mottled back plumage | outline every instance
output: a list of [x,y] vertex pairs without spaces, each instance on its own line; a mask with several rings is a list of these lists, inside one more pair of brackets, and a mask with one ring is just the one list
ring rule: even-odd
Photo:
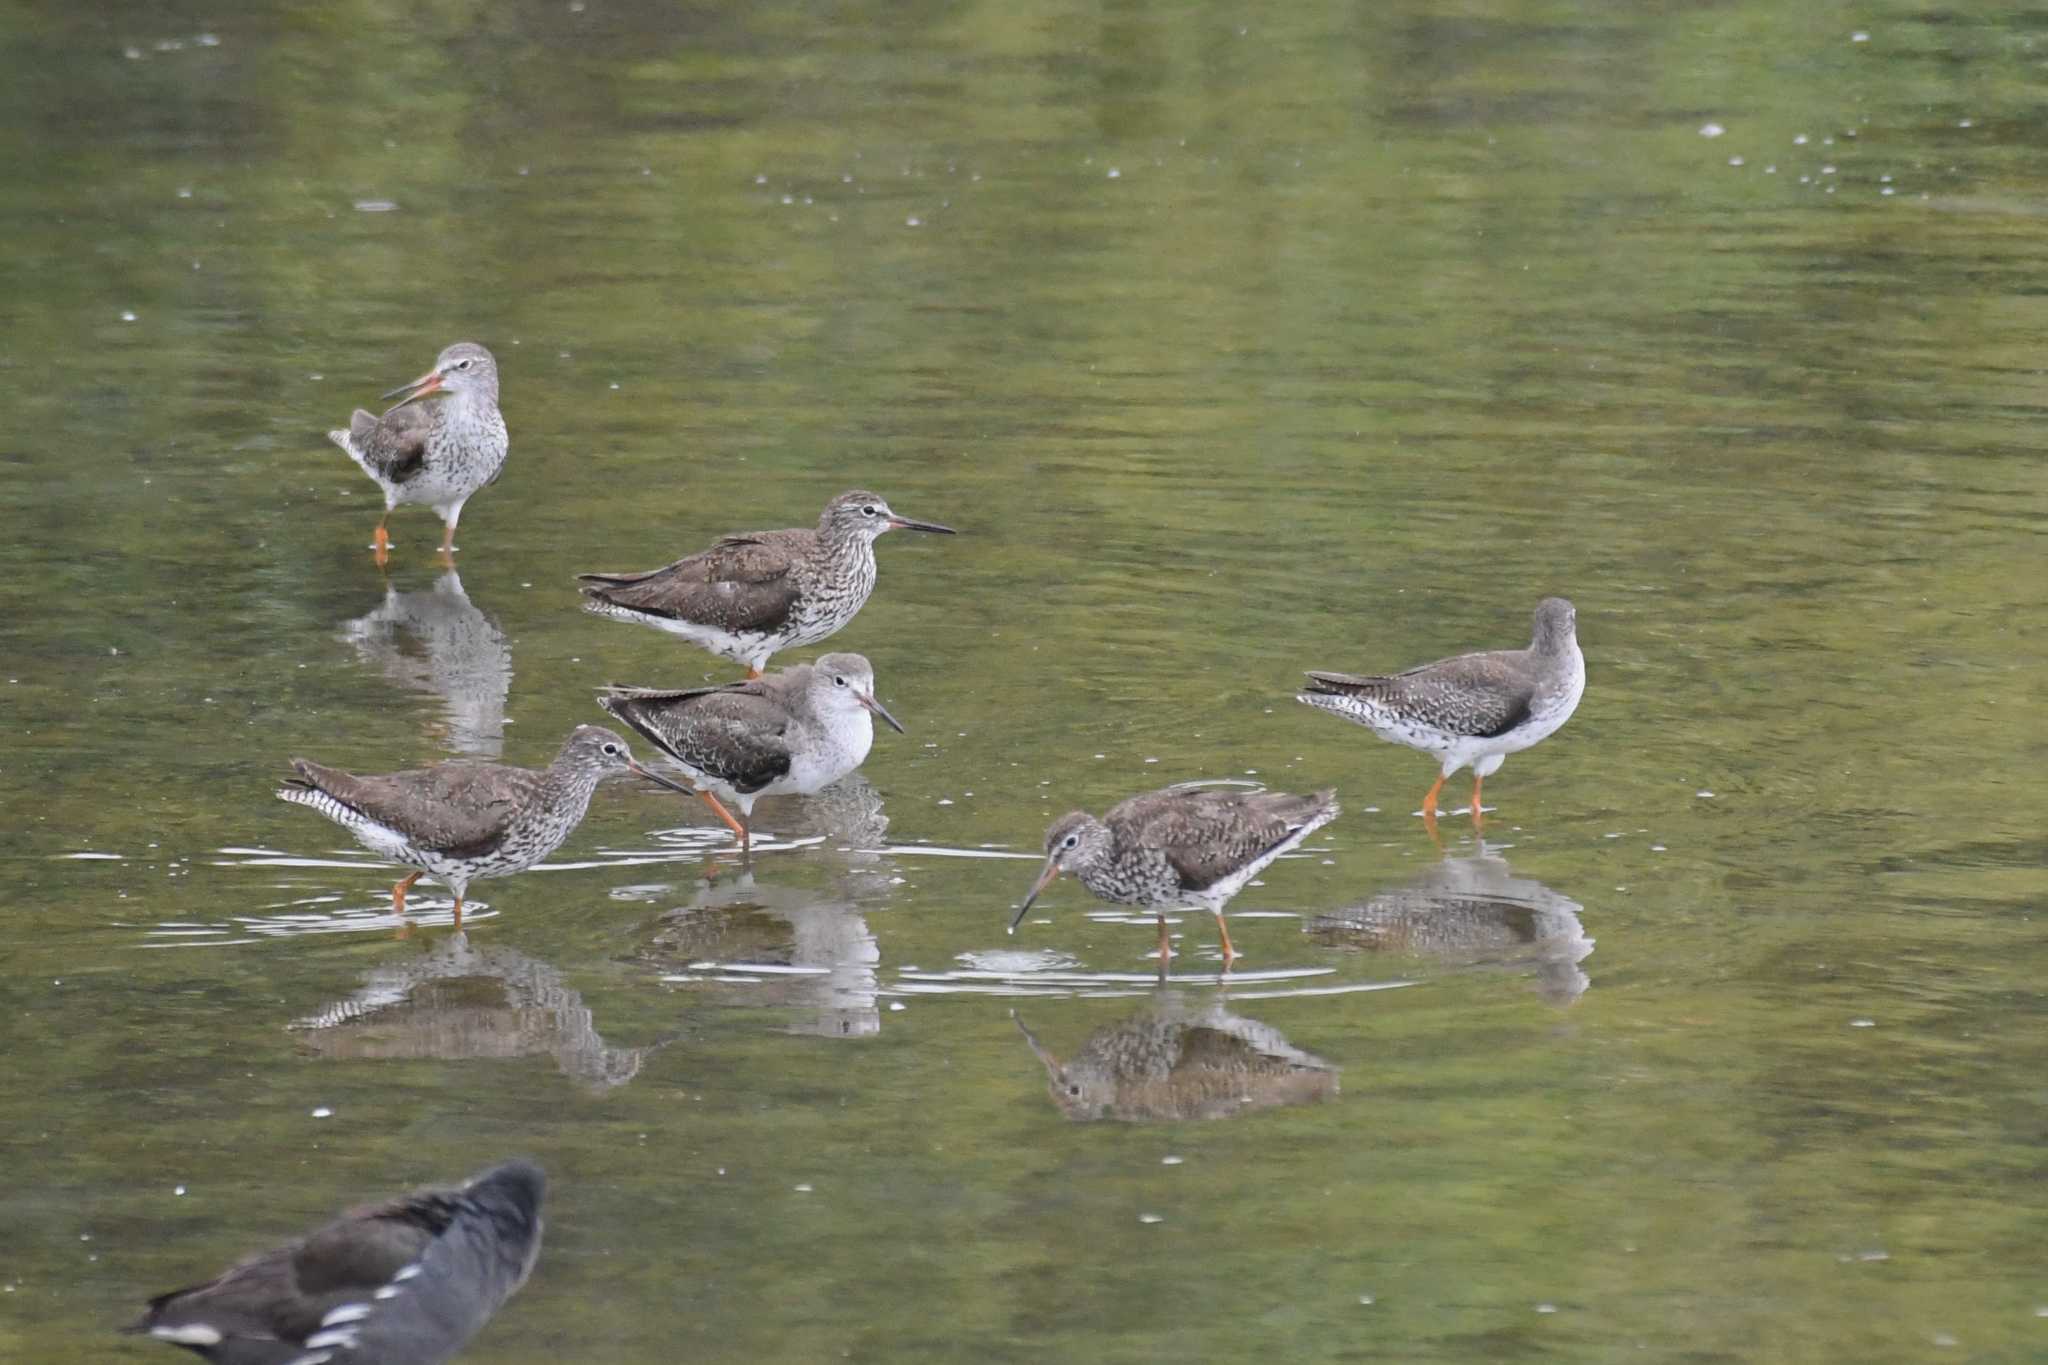
[[305,1238],[247,1260],[211,1281],[155,1297],[140,1320],[124,1330],[180,1345],[219,1365],[437,1365],[454,1355],[524,1281],[539,1253],[545,1176],[529,1162],[510,1162],[486,1172],[464,1187],[428,1189],[343,1215]]
[[1479,818],[1479,784],[1512,753],[1532,746],[1560,728],[1576,710],[1585,684],[1584,658],[1575,637],[1575,607],[1563,598],[1546,598],[1535,610],[1531,644],[1526,649],[1467,653],[1384,676],[1310,671],[1300,702],[1364,726],[1383,739],[1429,753],[1439,760],[1440,778],[1424,800],[1423,816],[1432,822],[1443,780],[1463,766],[1472,766],[1475,778],[1473,817]]
[[1302,796],[1281,792],[1247,792],[1210,788],[1171,788],[1133,797],[1111,808],[1103,818],[1119,850],[1156,849],[1178,879],[1180,891],[1205,892],[1290,840],[1312,822],[1320,823],[1335,815],[1333,789]]
[[807,665],[766,678],[724,686],[674,690],[616,687],[598,699],[601,707],[691,769],[746,795],[756,794],[788,774],[792,760],[789,738],[797,713],[783,696],[792,677],[807,686],[811,670]]
[[673,633],[758,672],[776,652],[819,642],[850,623],[872,593],[878,575],[872,542],[890,529],[905,528],[952,534],[948,528],[897,516],[878,494],[854,489],[829,501],[815,527],[764,531],[724,537],[707,550],[646,572],[580,574],[587,611],[612,618],[636,621]]

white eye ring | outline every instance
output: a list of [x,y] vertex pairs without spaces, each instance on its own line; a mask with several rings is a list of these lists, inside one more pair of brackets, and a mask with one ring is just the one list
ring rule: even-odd
[[877,509],[872,505],[865,505],[860,509],[863,515],[871,517],[877,515]]
[[471,368],[472,360],[465,358],[456,365],[457,370],[467,370]]
[[1062,847],[1070,849],[1076,847],[1078,843],[1078,836],[1070,834],[1063,842]]
[[835,686],[844,687],[848,684],[844,676],[835,676],[833,679]]
[[620,746],[614,743],[607,743],[602,746],[602,753],[607,756],[617,756],[621,751]]

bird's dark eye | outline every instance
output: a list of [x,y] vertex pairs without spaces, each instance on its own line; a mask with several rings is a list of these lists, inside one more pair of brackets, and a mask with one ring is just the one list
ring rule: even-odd
[[455,366],[459,370],[467,370],[471,368],[472,364],[472,360],[468,359],[464,359]]
[[1078,836],[1070,834],[1063,842],[1062,847],[1069,849],[1076,847],[1078,843]]
[[614,743],[605,743],[602,748],[602,753],[606,756],[616,756],[620,754],[621,750],[620,746]]
[[1077,1097],[1082,1093],[1080,1085],[1069,1085],[1069,1092],[1070,1096]]
[[840,687],[844,687],[848,684],[846,678],[842,676],[835,676],[833,680],[835,685]]
[[877,515],[877,508],[873,505],[863,505],[861,511],[863,515],[871,517]]

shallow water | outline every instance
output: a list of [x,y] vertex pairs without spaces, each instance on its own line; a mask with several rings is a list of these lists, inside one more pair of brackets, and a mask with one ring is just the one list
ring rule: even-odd
[[[490,1361],[1480,1360],[2026,1360],[2048,1354],[2044,1211],[2042,552],[2043,31],[2022,12],[1833,6],[807,6],[714,10],[589,3],[206,13],[180,5],[22,11],[0,53],[10,191],[0,198],[0,477],[12,515],[0,548],[0,797],[5,819],[0,1356],[50,1362],[167,1357],[110,1333],[140,1302],[373,1195],[530,1154],[554,1177],[541,1267],[470,1352]],[[661,636],[577,612],[573,572],[653,566],[724,531],[801,523],[853,485],[964,534],[884,540],[877,596],[834,646],[866,652],[908,736],[881,733],[861,781],[816,802],[764,802],[751,874],[695,802],[615,783],[545,869],[480,886],[457,938],[445,892],[423,885],[407,937],[388,915],[391,872],[270,791],[293,753],[378,772],[461,753],[542,762],[606,682],[682,684],[731,672]],[[1157,984],[1151,926],[1060,883],[1013,937],[1003,931],[1051,818],[1175,780],[1339,788],[1347,811],[1233,905],[1241,965],[1226,986],[1208,917],[1178,916],[1170,982]],[[1577,602],[1590,686],[1571,725],[1488,781],[1485,849],[1451,817],[1441,858],[1414,817],[1431,765],[1291,702],[1301,668],[1380,669],[1524,639],[1529,609],[1553,591]],[[465,512],[457,578],[433,566],[430,515],[401,511],[388,580],[365,550],[378,499],[321,433],[463,335],[492,344],[504,373],[511,465]]]

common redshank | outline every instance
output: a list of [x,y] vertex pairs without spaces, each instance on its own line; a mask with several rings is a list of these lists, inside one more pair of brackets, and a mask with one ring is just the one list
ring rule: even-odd
[[459,760],[390,775],[360,776],[298,758],[291,760],[296,775],[275,793],[280,799],[309,807],[343,827],[372,852],[417,868],[393,886],[393,914],[404,915],[407,891],[423,874],[431,874],[455,890],[454,927],[460,929],[467,885],[474,880],[523,872],[555,850],[583,819],[596,785],[607,776],[630,772],[682,793],[689,789],[639,765],[620,736],[599,726],[578,726],[545,770]]
[[1439,761],[1440,775],[1425,797],[1422,813],[1427,826],[1434,832],[1440,791],[1448,777],[1468,764],[1475,775],[1470,814],[1480,822],[1482,780],[1500,767],[1507,755],[1531,747],[1560,728],[1572,715],[1585,689],[1584,659],[1575,636],[1575,608],[1567,599],[1546,597],[1535,610],[1532,642],[1527,649],[1468,653],[1383,676],[1310,671],[1308,687],[1296,700],[1371,729],[1378,737],[1428,753]]
[[123,1330],[184,1347],[216,1365],[434,1365],[454,1356],[528,1277],[540,1252],[545,1176],[536,1165],[515,1160],[490,1169],[459,1188],[424,1188],[392,1201],[348,1212],[300,1240],[246,1260],[209,1282],[155,1297],[141,1319]]
[[1169,909],[1206,909],[1216,917],[1226,966],[1236,958],[1222,908],[1251,878],[1339,814],[1334,789],[1303,796],[1277,792],[1245,792],[1203,787],[1172,787],[1126,799],[1100,819],[1079,810],[1061,817],[1046,832],[1046,864],[1010,922],[1012,933],[1045,888],[1063,872],[1072,872],[1091,893],[1104,900],[1156,911],[1159,921],[1161,970],[1170,956],[1165,915]]
[[1295,1046],[1270,1025],[1230,1013],[1219,1000],[1196,1012],[1169,995],[1138,1014],[1095,1030],[1064,1063],[1018,1018],[1012,1018],[1046,1071],[1050,1096],[1066,1118],[1077,1121],[1171,1122],[1230,1118],[1263,1109],[1323,1101],[1339,1092],[1338,1067]]
[[[744,855],[751,857],[750,812],[760,796],[813,793],[860,767],[872,746],[875,716],[901,733],[904,727],[876,700],[873,667],[861,654],[832,653],[812,663],[785,668],[773,675],[725,686],[680,690],[613,687],[599,697],[599,705],[673,759],[699,788],[698,794],[740,838]],[[736,820],[720,798],[738,805],[742,816]]]
[[954,535],[952,528],[898,516],[878,494],[856,489],[837,496],[826,505],[815,529],[787,529],[727,536],[707,550],[646,573],[582,573],[586,609],[598,615],[645,624],[679,636],[746,667],[755,679],[776,652],[820,642],[849,624],[870,596],[878,575],[872,542],[890,530],[904,529]]
[[[500,477],[508,452],[508,432],[498,406],[499,378],[493,355],[477,342],[457,342],[443,350],[428,373],[383,395],[385,399],[403,396],[400,403],[380,416],[357,408],[347,430],[330,430],[328,438],[346,452],[383,490],[386,509],[374,532],[374,555],[379,566],[389,561],[388,516],[402,503],[431,505],[445,526],[439,553],[452,563],[453,539],[463,504],[481,488]],[[445,401],[421,406],[416,401],[436,392],[448,395]]]

